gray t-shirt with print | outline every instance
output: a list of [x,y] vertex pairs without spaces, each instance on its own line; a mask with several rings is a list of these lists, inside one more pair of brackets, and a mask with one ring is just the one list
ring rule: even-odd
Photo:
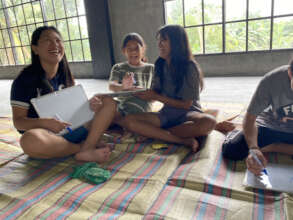
[[[115,81],[121,84],[122,84],[123,77],[129,72],[135,73],[134,74],[135,86],[138,86],[144,88],[150,88],[154,72],[154,65],[149,63],[144,63],[144,65],[139,67],[133,66],[129,64],[126,62],[122,63],[119,63],[114,65],[112,68],[110,75],[109,81]],[[117,99],[119,102],[119,106],[118,106],[120,113],[124,115],[137,113],[142,112],[150,111],[151,109],[151,103],[134,96],[130,95],[131,96],[123,97],[118,97]]]
[[200,76],[198,71],[194,63],[193,62],[189,62],[187,70],[188,72],[185,76],[181,89],[176,94],[176,88],[170,73],[167,63],[166,64],[165,62],[163,74],[164,72],[164,79],[162,87],[160,84],[160,80],[159,76],[155,74],[152,84],[152,89],[157,90],[155,91],[160,91],[160,94],[164,95],[171,98],[182,100],[191,100],[193,101],[192,105],[191,110],[201,110],[200,101],[199,103],[200,97],[200,89],[199,84]]
[[266,74],[260,82],[256,90],[250,103],[247,112],[256,116],[257,116],[257,124],[261,126],[270,128],[275,130],[284,132],[293,133],[293,92],[290,85],[290,79],[288,75],[288,65],[284,65]]

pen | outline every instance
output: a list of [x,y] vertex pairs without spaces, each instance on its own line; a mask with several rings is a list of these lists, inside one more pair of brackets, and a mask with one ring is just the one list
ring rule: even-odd
[[[63,121],[59,115],[57,114],[55,114],[55,118],[60,121]],[[74,132],[73,131],[68,125],[65,129],[66,129],[70,132]]]
[[256,161],[262,168],[263,170],[262,171],[267,175],[268,175],[267,171],[263,166],[261,162],[258,158],[254,151],[253,150],[249,150],[249,152]]

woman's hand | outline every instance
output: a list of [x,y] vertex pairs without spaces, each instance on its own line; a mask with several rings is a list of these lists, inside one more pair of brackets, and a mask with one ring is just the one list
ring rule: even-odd
[[90,109],[94,112],[98,112],[101,108],[103,106],[102,97],[103,96],[96,95],[94,96],[89,100],[90,104]]
[[257,157],[260,161],[262,164],[261,166],[252,155],[253,154],[249,154],[246,160],[247,169],[256,175],[260,175],[264,167],[266,167],[267,163],[267,161],[262,152],[258,149],[252,149]]
[[43,127],[55,133],[58,133],[63,130],[67,127],[71,125],[72,124],[53,118],[42,118],[44,119],[40,119],[44,125]]
[[145,91],[136,93],[135,96],[136,96],[144,100],[149,101],[157,100],[157,95],[158,95],[155,91],[151,90],[147,90]]
[[132,90],[134,86],[135,82],[134,78],[134,74],[132,73],[126,73],[122,80],[122,89],[125,90]]

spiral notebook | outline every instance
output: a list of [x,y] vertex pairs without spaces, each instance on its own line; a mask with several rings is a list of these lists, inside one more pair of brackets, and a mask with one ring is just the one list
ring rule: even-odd
[[[92,119],[94,115],[94,111],[91,111],[88,99],[86,93],[81,85],[71,87],[67,88],[54,92],[35,98],[31,99],[31,102],[34,107],[40,118],[55,118],[71,124],[70,128],[73,130],[79,127]],[[65,129],[61,134],[67,133]]]

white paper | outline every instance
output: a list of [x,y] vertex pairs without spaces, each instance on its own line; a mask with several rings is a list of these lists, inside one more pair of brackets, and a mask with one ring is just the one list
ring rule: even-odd
[[243,183],[246,186],[263,189],[268,189],[277,191],[282,192],[288,192],[293,193],[293,165],[269,163],[266,168],[268,175],[263,174],[259,177],[254,175],[254,174],[247,170],[245,176]]
[[[70,123],[71,125],[70,127],[72,130],[82,125],[91,120],[94,116],[94,112],[91,111],[89,102],[85,92],[81,85],[71,87],[67,88],[41,96],[37,98],[33,98],[31,101],[34,107],[40,118],[56,118],[56,114],[64,121]],[[59,134],[64,134],[66,130],[65,130]]]

